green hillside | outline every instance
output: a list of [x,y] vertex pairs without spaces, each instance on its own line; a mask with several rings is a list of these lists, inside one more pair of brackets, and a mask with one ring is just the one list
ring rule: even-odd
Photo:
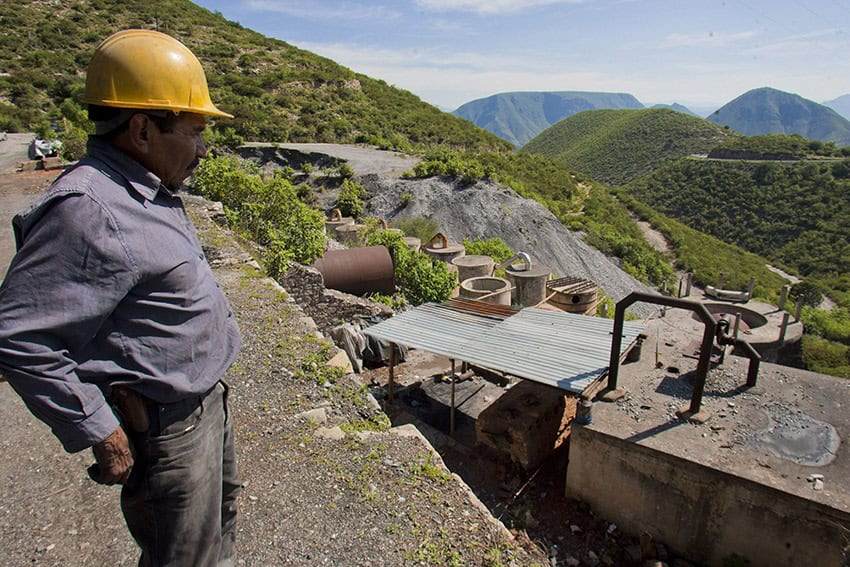
[[596,180],[613,185],[621,185],[648,173],[665,163],[694,153],[705,153],[733,134],[702,119],[668,109],[645,109],[641,110],[598,110],[583,112],[563,120],[542,133],[525,146],[522,151],[547,156],[566,167],[583,173]]
[[762,88],[749,91],[723,106],[707,118],[712,122],[729,127],[742,134],[750,136],[769,134],[798,134],[807,138],[824,142],[833,142],[840,146],[850,146],[850,122],[832,109],[799,96],[770,88]]
[[823,280],[847,278],[850,273],[850,160],[826,162],[802,161],[791,163],[730,161],[684,159],[666,166],[628,186],[629,193],[642,202],[696,229],[742,247],[798,272],[805,277]]
[[219,107],[237,116],[234,120],[222,122],[247,140],[337,142],[369,141],[396,147],[445,144],[463,148],[510,148],[504,141],[426,103],[414,95],[341,66],[332,61],[274,39],[267,38],[184,0],[104,0],[49,2],[5,0],[0,4],[0,20],[4,29],[0,37],[0,130],[14,131],[45,130],[52,123],[61,127],[63,117],[79,120],[80,108],[72,102],[83,87],[85,66],[98,43],[113,31],[132,27],[157,29],[180,39],[198,55],[206,69],[212,95]]
[[644,106],[631,95],[622,93],[564,91],[560,92],[521,92],[501,93],[466,103],[452,113],[468,120],[480,127],[495,134],[518,148],[522,146],[541,132],[563,119],[583,111],[595,109],[640,109]]

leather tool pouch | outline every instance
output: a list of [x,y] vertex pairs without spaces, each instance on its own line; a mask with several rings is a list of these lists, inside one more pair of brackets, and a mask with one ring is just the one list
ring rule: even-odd
[[147,404],[145,398],[133,390],[123,387],[113,387],[112,392],[113,401],[117,409],[127,428],[131,431],[137,433],[143,433],[147,432],[150,426]]

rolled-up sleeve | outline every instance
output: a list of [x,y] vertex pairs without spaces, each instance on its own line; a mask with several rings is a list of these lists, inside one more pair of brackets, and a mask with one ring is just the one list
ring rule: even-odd
[[0,288],[0,369],[34,415],[49,425],[66,450],[72,452],[87,448],[108,436],[119,425],[98,384],[89,381],[83,382],[78,378],[76,354],[94,340],[104,322],[135,283],[135,273],[132,259],[109,212],[88,194],[71,192],[51,196],[26,215],[15,219],[19,249]]

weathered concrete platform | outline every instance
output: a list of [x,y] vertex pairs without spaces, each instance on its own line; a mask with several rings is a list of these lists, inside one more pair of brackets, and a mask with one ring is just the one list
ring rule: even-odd
[[845,566],[850,564],[850,417],[850,381],[761,362],[757,386],[745,388],[749,359],[729,355],[708,373],[702,408],[711,417],[702,424],[677,419],[676,410],[689,404],[697,362],[692,345],[701,338],[702,326],[688,311],[670,309],[666,317],[649,322],[640,361],[621,365],[619,383],[627,395],[617,403],[594,402],[591,425],[572,428],[567,485],[568,495],[590,502],[595,512],[633,533],[648,533],[682,555],[702,564],[723,565],[723,560],[737,554],[756,566],[796,565]]

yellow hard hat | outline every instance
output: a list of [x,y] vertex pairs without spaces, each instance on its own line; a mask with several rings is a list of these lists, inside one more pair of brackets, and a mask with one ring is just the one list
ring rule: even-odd
[[204,71],[199,61],[187,47],[171,36],[152,30],[131,29],[118,32],[105,39],[97,48],[88,66],[85,93],[81,100],[86,103],[117,108],[170,110],[176,112],[188,112],[230,118],[234,116],[218,109],[211,101]]

